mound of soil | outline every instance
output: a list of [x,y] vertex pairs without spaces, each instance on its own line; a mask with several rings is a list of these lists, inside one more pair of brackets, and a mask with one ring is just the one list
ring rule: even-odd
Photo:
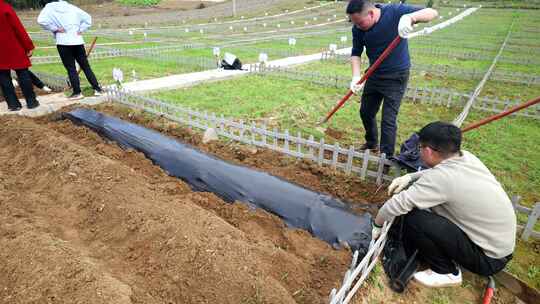
[[[0,117],[0,160],[0,303],[325,303],[330,290],[339,285],[350,260],[350,252],[333,250],[329,245],[312,237],[304,231],[288,229],[279,218],[260,210],[252,210],[240,203],[228,204],[212,194],[192,192],[186,183],[169,176],[139,153],[122,149],[105,141],[92,131],[58,118],[62,115],[56,113],[37,119],[14,116]],[[115,105],[103,104],[95,109],[160,131],[227,160],[264,170],[310,188],[340,197],[360,206],[369,201],[381,202],[386,198],[382,192],[374,196],[375,187],[354,177],[265,150],[259,150],[231,143],[219,142],[203,145],[199,134],[162,119]],[[376,268],[365,286],[351,303],[420,303],[451,298],[461,302],[479,302],[484,283],[482,278],[470,277],[463,287],[444,293],[411,285],[405,294],[399,295],[389,290],[380,268]],[[514,303],[515,299],[503,288],[499,288],[494,303]]]
[[[348,175],[343,172],[326,167],[322,167],[311,161],[293,158],[271,150],[255,148],[232,142],[220,141],[202,144],[202,132],[198,132],[164,118],[157,117],[143,112],[114,104],[106,103],[91,108],[96,110],[155,130],[193,146],[203,151],[223,159],[237,164],[262,170],[313,190],[323,192],[347,201],[355,205],[362,206],[367,204],[376,206],[382,204],[388,197],[383,189],[379,189],[374,183],[361,179],[355,174]],[[51,120],[51,116],[40,120],[45,123]],[[63,128],[56,128],[61,133]],[[69,107],[63,111],[70,111]]]
[[279,218],[259,210],[251,210],[242,204],[227,204],[212,194],[192,192],[186,184],[168,176],[139,153],[126,151],[104,141],[93,132],[65,121],[36,120],[20,117],[0,117],[0,123],[5,126],[0,132],[0,260],[0,302],[39,303],[324,303],[330,290],[339,284],[350,259],[350,251],[335,251],[327,244],[302,231],[287,229]]

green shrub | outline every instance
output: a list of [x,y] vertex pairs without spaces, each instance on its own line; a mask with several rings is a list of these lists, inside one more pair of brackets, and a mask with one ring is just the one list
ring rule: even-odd
[[19,9],[36,8],[40,7],[40,1],[38,0],[7,0],[4,2],[6,2],[11,5],[15,8]]
[[159,2],[162,0],[116,0],[120,3],[124,5],[137,6],[153,6],[159,4]]

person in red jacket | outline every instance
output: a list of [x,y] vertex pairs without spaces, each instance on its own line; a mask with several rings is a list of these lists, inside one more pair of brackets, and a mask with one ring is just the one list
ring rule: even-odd
[[29,59],[32,55],[34,47],[33,43],[12,7],[3,0],[0,0],[0,46],[0,85],[1,89],[8,104],[9,111],[17,111],[21,109],[21,104],[17,98],[11,77],[11,70],[15,71],[19,80],[19,84],[21,88],[29,109],[35,108],[39,106],[37,99],[33,90],[31,79],[28,68],[32,65]]

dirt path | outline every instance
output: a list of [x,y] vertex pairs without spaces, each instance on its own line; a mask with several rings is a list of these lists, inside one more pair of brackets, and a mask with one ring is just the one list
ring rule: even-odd
[[123,303],[323,303],[332,287],[339,282],[349,260],[350,252],[333,250],[326,244],[301,231],[287,229],[279,219],[264,212],[250,210],[240,204],[229,205],[209,193],[194,193],[183,183],[168,176],[138,153],[126,152],[104,142],[92,132],[64,121],[38,124],[30,119],[18,117],[0,117],[0,123],[5,126],[0,132],[0,233],[2,237],[0,241],[0,303],[11,303],[14,298],[21,303],[40,302]]

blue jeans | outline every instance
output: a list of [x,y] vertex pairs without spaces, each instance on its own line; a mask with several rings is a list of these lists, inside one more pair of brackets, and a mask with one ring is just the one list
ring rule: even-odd
[[402,99],[405,93],[409,77],[409,69],[404,71],[385,73],[380,75],[374,74],[366,82],[361,99],[360,116],[366,133],[365,138],[367,145],[374,148],[378,146],[378,131],[376,117],[382,102],[383,108],[381,123],[380,150],[388,157],[393,156],[396,142],[397,124],[397,117]]

